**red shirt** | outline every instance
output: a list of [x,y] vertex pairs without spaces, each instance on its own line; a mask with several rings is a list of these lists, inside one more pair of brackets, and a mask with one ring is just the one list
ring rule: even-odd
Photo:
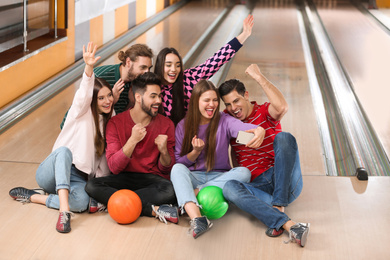
[[[135,124],[130,115],[129,109],[111,118],[106,127],[106,138],[107,144],[106,153],[108,165],[112,173],[116,174],[123,172],[152,173],[163,177],[169,180],[169,174],[172,167],[175,162],[174,152],[175,138],[174,130],[175,131],[173,122],[169,119],[159,114],[155,117],[154,117],[146,128],[147,133],[143,140],[137,144],[130,158],[129,158],[124,154],[122,149],[125,144],[132,133],[132,129]],[[168,166],[163,166],[159,161],[160,153],[155,143],[155,140],[159,134],[168,136],[167,148],[171,158],[171,164]]]
[[278,133],[282,131],[280,121],[277,121],[272,118],[269,113],[268,110],[270,103],[267,102],[259,106],[256,102],[250,102],[254,105],[252,113],[242,122],[254,124],[263,127],[265,130],[265,137],[263,143],[258,149],[248,148],[241,144],[236,143],[234,138],[231,140],[231,144],[236,154],[237,160],[240,166],[246,167],[252,172],[251,181],[264,172],[270,168],[274,166],[274,158],[275,156],[273,148],[273,144],[275,137]]

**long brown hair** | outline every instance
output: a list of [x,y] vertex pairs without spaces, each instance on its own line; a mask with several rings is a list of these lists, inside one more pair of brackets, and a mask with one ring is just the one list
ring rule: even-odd
[[[103,128],[101,132],[99,121],[99,115],[97,97],[98,99],[98,92],[104,87],[105,87],[109,88],[112,93],[112,88],[108,82],[101,78],[96,77],[94,82],[93,95],[91,105],[92,114],[94,119],[96,133],[95,135],[94,142],[95,146],[96,154],[98,157],[102,156],[106,147],[105,136],[106,130],[106,126],[108,122],[112,115],[113,109],[113,105],[112,103],[111,111],[108,113],[102,113],[103,119]],[[103,131],[103,135],[102,134]]]
[[211,90],[215,92],[217,96],[218,100],[218,105],[214,114],[208,126],[206,133],[205,147],[206,153],[206,160],[207,172],[211,171],[214,167],[215,163],[216,141],[216,135],[220,118],[219,107],[220,109],[220,100],[218,91],[212,82],[207,80],[200,80],[193,89],[192,94],[190,99],[189,108],[187,114],[185,118],[185,131],[183,143],[181,152],[181,156],[185,155],[192,151],[192,146],[191,142],[193,137],[198,134],[198,131],[201,118],[201,114],[199,108],[199,100],[201,95],[207,91]]
[[179,121],[184,118],[185,114],[184,105],[184,87],[183,80],[184,76],[183,65],[182,59],[177,50],[173,48],[164,48],[158,53],[156,60],[154,72],[162,79],[164,79],[164,70],[166,58],[167,54],[172,54],[176,55],[179,59],[180,63],[180,72],[176,80],[172,86],[172,107],[171,114],[169,117],[174,123],[175,127]]

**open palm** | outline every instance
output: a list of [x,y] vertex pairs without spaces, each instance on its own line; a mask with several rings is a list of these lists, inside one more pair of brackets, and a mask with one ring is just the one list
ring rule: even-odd
[[83,58],[85,63],[90,66],[94,66],[95,63],[101,58],[100,56],[96,57],[95,56],[96,51],[97,49],[97,45],[93,45],[92,41],[91,43],[90,41],[87,46],[87,48],[85,51],[85,47],[83,44]]

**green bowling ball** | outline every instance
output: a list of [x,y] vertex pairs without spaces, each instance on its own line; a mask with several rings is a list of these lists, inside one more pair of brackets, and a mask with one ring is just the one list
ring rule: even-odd
[[207,217],[209,219],[216,219],[220,218],[227,212],[228,208],[228,203],[224,197],[223,194],[222,189],[216,186],[209,186],[200,190],[200,191],[197,196],[197,199],[199,203],[202,207],[200,210],[202,215]]

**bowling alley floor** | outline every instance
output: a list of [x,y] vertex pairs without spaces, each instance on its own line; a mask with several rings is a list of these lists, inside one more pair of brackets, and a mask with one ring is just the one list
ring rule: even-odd
[[54,229],[58,216],[58,211],[35,204],[22,204],[9,197],[8,190],[17,185],[33,188],[37,186],[32,173],[37,167],[37,163],[0,162],[0,168],[3,179],[0,185],[2,206],[0,217],[0,259],[344,259],[389,259],[390,255],[386,245],[390,239],[390,204],[390,179],[386,177],[370,177],[368,181],[359,181],[354,177],[334,177],[305,175],[303,192],[298,199],[286,208],[286,212],[294,221],[311,222],[311,227],[306,246],[302,248],[293,243],[285,244],[289,237],[286,233],[276,239],[265,236],[266,228],[260,221],[232,206],[224,217],[213,221],[214,225],[211,230],[195,240],[188,234],[189,220],[187,216],[182,216],[178,225],[172,224],[164,224],[153,218],[141,217],[135,222],[129,225],[119,225],[111,219],[108,213],[76,214],[71,220],[72,230],[69,234],[60,234]]
[[[302,248],[293,243],[285,244],[288,239],[287,232],[277,239],[265,236],[266,226],[253,217],[231,205],[226,215],[215,221],[211,230],[195,240],[188,234],[189,218],[182,216],[178,225],[161,223],[157,219],[141,217],[131,225],[120,225],[113,221],[107,213],[80,213],[71,218],[72,232],[60,235],[55,229],[59,211],[34,204],[22,204],[13,200],[8,194],[10,189],[17,186],[36,188],[35,172],[39,164],[51,151],[52,146],[60,131],[59,124],[70,105],[79,80],[0,135],[0,171],[2,178],[0,185],[0,260],[17,259],[200,259],[306,259],[310,260],[347,259],[390,259],[390,253],[387,246],[390,240],[390,177],[369,177],[369,181],[359,181],[354,177],[326,176],[321,146],[303,58],[301,51],[295,8],[290,9],[290,3],[288,8],[273,8],[258,7],[253,11],[256,21],[253,34],[235,58],[227,78],[237,77],[249,85],[252,97],[261,100],[265,96],[243,72],[250,62],[257,63],[266,74],[281,90],[289,101],[290,109],[283,122],[283,129],[291,132],[296,136],[300,150],[304,186],[300,197],[286,208],[286,212],[294,221],[312,223],[306,246]],[[177,46],[183,55],[191,47],[188,37],[200,38],[201,32],[194,32],[187,36],[188,26],[183,26],[183,37],[187,35],[186,41],[175,42],[169,37],[159,37],[170,40],[162,45]],[[187,8],[170,17],[174,19],[183,19],[178,22],[167,22],[161,26],[168,33],[173,30],[178,33],[179,25],[190,19]],[[203,13],[209,12],[205,17],[217,17],[221,8],[200,8]],[[150,46],[157,51],[163,46],[149,34],[140,38],[150,38]],[[112,64],[117,62],[114,55],[108,62]],[[199,25],[204,31],[212,19],[208,23]],[[216,50],[222,46],[214,46]]]

